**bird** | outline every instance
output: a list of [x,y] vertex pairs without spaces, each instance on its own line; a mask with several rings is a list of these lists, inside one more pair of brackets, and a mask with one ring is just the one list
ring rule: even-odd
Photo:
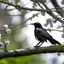
[[29,25],[34,25],[35,28],[34,31],[35,38],[40,42],[38,43],[37,44],[35,47],[38,48],[45,42],[47,42],[47,40],[52,44],[57,45],[55,44],[61,45],[60,42],[59,42],[52,37],[46,30],[46,28],[45,30],[39,22],[35,22],[37,23],[32,23]]

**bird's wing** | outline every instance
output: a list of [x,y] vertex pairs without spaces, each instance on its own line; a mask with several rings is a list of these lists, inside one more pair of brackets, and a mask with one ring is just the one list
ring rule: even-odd
[[44,42],[48,40],[42,36],[39,32],[38,30],[35,30],[34,34],[35,32],[35,38],[41,42],[43,43]]
[[51,36],[47,31],[42,28],[37,28],[36,31],[40,36],[41,37],[42,37],[49,40],[52,44],[59,44],[60,46],[60,43]]
[[41,28],[36,28],[36,31],[43,37],[47,39],[51,39],[52,37],[45,29]]

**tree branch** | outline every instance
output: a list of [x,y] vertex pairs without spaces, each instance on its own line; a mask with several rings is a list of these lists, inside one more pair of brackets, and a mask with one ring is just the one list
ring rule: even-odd
[[[35,13],[37,14],[33,14],[32,17],[29,18],[22,22],[17,25],[10,27],[9,28],[13,30],[18,29],[19,26],[22,25],[28,21],[32,19],[34,19],[32,18],[39,16],[37,15],[41,13]],[[1,28],[0,31],[4,31],[5,29],[6,28]],[[23,28],[23,26],[20,27]]]
[[[31,8],[21,7],[19,5],[15,5],[11,3],[2,1],[0,1],[2,3],[15,7],[16,9],[20,9],[21,11],[21,9],[25,10],[36,11],[41,11],[39,12],[44,11],[53,11],[51,10],[56,8],[48,9],[49,10],[42,9],[44,10],[40,9],[35,9]],[[64,7],[55,7],[58,8],[64,8]],[[52,10],[56,12],[57,11],[59,10]],[[9,9],[12,10],[14,9]]]
[[[19,26],[23,24],[32,19],[35,17],[36,17],[40,14],[39,13],[35,13],[37,14],[31,15],[33,16],[29,18],[19,24],[9,28],[13,29],[11,30],[14,30]],[[23,26],[20,27],[23,28]]]
[[45,29],[49,31],[54,31],[63,32],[63,30],[53,29]]
[[47,53],[55,53],[59,51],[60,52],[64,52],[64,47],[62,46],[50,46],[46,47],[41,47],[38,49],[33,48],[21,49],[14,50],[7,52],[1,52],[0,55],[0,59],[11,57],[13,57],[26,56],[35,54],[39,54],[44,53],[42,54]]
[[42,8],[43,9],[34,9],[30,8],[20,7],[18,4],[17,6],[13,4],[7,2],[1,1],[0,2],[6,4],[13,6],[17,9],[21,10],[21,9],[25,10],[36,11],[41,11],[39,12],[44,11],[46,12],[54,18],[62,23],[64,23],[64,21],[60,20],[62,19],[56,16],[52,13],[52,9],[49,9],[43,2],[43,4],[46,8],[46,10]]
[[[53,5],[54,6],[57,11],[58,9],[57,13],[61,16],[63,17],[63,12],[62,14],[63,8],[61,8],[58,4],[56,0],[50,0]],[[58,7],[58,8],[57,9],[57,7]]]
[[1,1],[0,2],[14,7],[17,9],[21,10],[21,9],[25,10],[36,11],[49,11],[51,10],[47,10],[35,9],[31,8],[21,7],[19,5],[15,5],[11,3],[7,2]]
[[[50,16],[64,24],[64,21],[62,20],[60,20],[62,19],[58,17],[51,11],[46,11]],[[43,5],[45,6],[46,10],[50,10],[47,5],[42,2]],[[39,5],[41,4],[37,3],[41,8],[43,11],[43,8]]]

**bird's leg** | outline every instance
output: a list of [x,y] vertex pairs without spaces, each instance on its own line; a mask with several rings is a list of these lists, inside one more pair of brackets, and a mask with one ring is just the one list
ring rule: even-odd
[[36,45],[37,47],[40,43],[40,42]]
[[34,46],[37,50],[40,46],[39,47],[40,42],[35,46]]
[[39,45],[39,48],[42,44],[41,42]]

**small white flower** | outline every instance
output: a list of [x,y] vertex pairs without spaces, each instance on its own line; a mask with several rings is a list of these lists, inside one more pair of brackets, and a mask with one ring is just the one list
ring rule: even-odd
[[5,30],[7,34],[11,33],[11,28],[10,30],[9,28]]
[[3,26],[6,28],[8,28],[8,25],[6,24]]
[[0,43],[0,48],[3,48],[4,46],[4,45],[1,41]]
[[4,42],[6,43],[4,44],[9,45],[10,43],[10,41],[8,40]]

